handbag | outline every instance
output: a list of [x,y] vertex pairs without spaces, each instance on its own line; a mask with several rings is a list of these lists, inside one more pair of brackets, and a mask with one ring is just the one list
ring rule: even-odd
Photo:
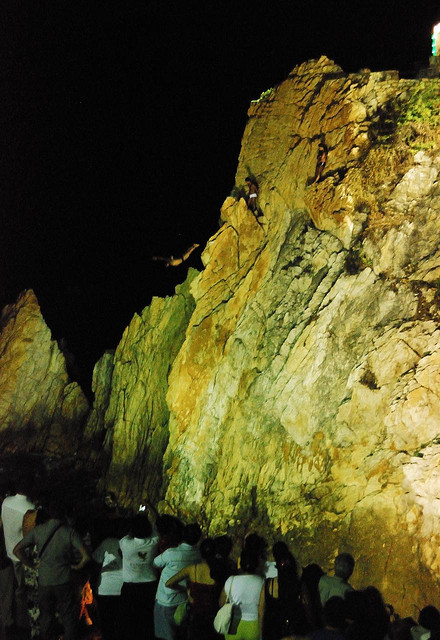
[[184,602],[179,604],[176,609],[174,613],[174,621],[177,626],[181,626],[186,620],[189,614],[190,607],[189,606],[189,601]]
[[226,603],[219,609],[215,617],[214,622],[214,627],[217,632],[221,634],[225,634],[228,633],[231,623],[233,614],[234,604],[230,602],[231,598],[231,592],[233,580],[233,576],[232,578]]

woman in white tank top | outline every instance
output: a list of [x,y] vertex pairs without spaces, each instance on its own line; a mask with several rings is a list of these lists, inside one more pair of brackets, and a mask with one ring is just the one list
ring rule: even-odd
[[231,633],[225,635],[226,640],[259,640],[262,636],[262,629],[265,597],[264,588],[264,578],[257,574],[259,563],[259,558],[257,554],[244,548],[240,562],[241,570],[239,575],[229,577],[226,582],[220,598],[220,607],[226,602],[226,598],[234,604],[233,622],[229,630]]

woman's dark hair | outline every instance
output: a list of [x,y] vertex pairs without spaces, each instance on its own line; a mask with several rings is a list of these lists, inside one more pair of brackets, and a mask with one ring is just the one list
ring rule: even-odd
[[244,547],[245,549],[250,551],[257,555],[260,558],[266,558],[267,541],[262,537],[255,533],[251,533],[246,537]]
[[138,514],[132,519],[131,532],[133,537],[143,539],[150,537],[152,531],[152,527],[147,515],[143,514]]
[[313,619],[313,625],[316,630],[322,626],[322,609],[319,591],[319,580],[325,573],[319,565],[315,563],[312,563],[303,568],[303,569],[300,581],[302,588],[307,591],[310,599],[310,605],[311,615]]
[[215,537],[214,541],[216,546],[216,554],[224,559],[228,558],[228,557],[232,550],[233,545],[233,541],[230,537],[226,535]]
[[240,565],[241,569],[244,573],[248,573],[252,574],[256,573],[259,563],[260,557],[258,553],[251,549],[245,547],[241,554],[240,561]]
[[205,538],[200,545],[200,553],[203,559],[209,563],[209,560],[214,557],[216,553],[216,549],[215,540],[211,538]]
[[184,542],[192,546],[198,543],[200,539],[201,535],[201,530],[200,526],[196,523],[192,523],[185,526],[183,531],[183,535],[182,537]]
[[308,588],[310,593],[318,591],[318,586],[320,578],[326,574],[319,565],[315,563],[312,563],[303,568],[301,580]]
[[295,559],[284,542],[280,541],[273,545],[273,554],[275,559],[278,572],[278,597],[281,605],[287,610],[291,609],[291,604],[297,601],[300,589],[300,583],[297,568],[297,564]]
[[368,587],[361,591],[350,591],[345,594],[346,618],[352,622],[347,631],[347,636],[351,638],[366,637],[364,631],[368,629],[368,640],[382,640],[387,634],[389,630],[389,615],[386,609],[380,592],[374,587]]
[[363,620],[364,612],[367,606],[366,597],[365,593],[362,591],[355,591],[347,591],[344,597],[346,605],[346,616],[348,620],[355,622],[359,622]]
[[214,539],[210,538],[205,538],[200,545],[200,551],[202,558],[207,564],[209,566],[211,578],[218,584],[223,584],[228,576],[226,576],[225,560],[216,554],[216,544]]
[[440,614],[438,610],[435,606],[431,605],[427,605],[420,611],[418,619],[420,625],[431,631],[438,631],[440,628]]
[[295,571],[297,574],[297,564],[295,559],[284,542],[280,541],[274,544],[272,548],[273,553],[276,564],[278,569],[285,565],[290,565]]
[[326,602],[323,609],[323,613],[326,624],[338,630],[343,631],[346,625],[346,612],[345,601],[340,596],[331,596]]

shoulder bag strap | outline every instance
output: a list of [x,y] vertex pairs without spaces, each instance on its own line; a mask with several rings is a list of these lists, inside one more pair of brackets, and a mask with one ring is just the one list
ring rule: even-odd
[[57,530],[60,529],[63,524],[61,523],[55,527],[50,534],[43,545],[38,555],[38,556],[40,560],[42,556],[48,544],[49,544]]
[[231,602],[232,601],[232,597],[231,596],[233,580],[234,576],[232,576],[231,579],[231,583],[229,589],[229,594],[227,594],[227,602]]

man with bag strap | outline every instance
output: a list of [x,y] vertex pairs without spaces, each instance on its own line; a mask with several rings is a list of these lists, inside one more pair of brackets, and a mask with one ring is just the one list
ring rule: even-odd
[[[39,577],[39,590],[40,624],[41,636],[43,640],[50,638],[56,609],[59,613],[64,627],[64,640],[78,640],[78,624],[79,604],[72,579],[72,571],[81,569],[89,561],[90,557],[78,533],[71,527],[63,523],[56,507],[49,508],[50,519],[43,524],[38,525],[27,534],[14,548],[14,553],[20,561],[27,566],[38,567]],[[34,565],[27,557],[26,549],[36,545],[38,553],[38,559]],[[73,549],[78,551],[81,557],[78,563],[72,565]]]

